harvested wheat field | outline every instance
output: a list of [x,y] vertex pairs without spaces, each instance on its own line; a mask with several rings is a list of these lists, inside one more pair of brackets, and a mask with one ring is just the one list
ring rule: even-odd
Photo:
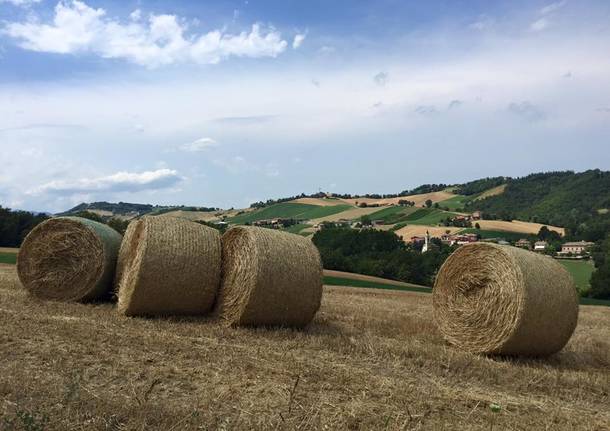
[[[478,356],[459,351],[445,343],[432,322],[432,296],[425,294],[338,287],[326,288],[321,309],[307,330],[233,328],[201,319],[130,319],[118,315],[111,304],[86,305],[75,303],[42,302],[30,299],[18,285],[14,267],[4,266],[0,268],[0,400],[1,423],[21,424],[26,419],[51,430],[114,430],[277,429],[388,429],[471,429],[476,430],[561,429],[604,430],[610,422],[610,348],[607,332],[610,325],[610,308],[582,306],[577,330],[562,353],[545,360],[524,360]],[[490,402],[502,406],[496,414],[489,409]]]
[[537,234],[542,226],[547,226],[549,230],[558,232],[562,236],[566,233],[564,228],[549,225],[545,225],[537,223],[514,220],[512,222],[497,220],[479,220],[475,222],[478,223],[483,230],[490,230],[512,232],[528,234]]
[[354,220],[358,219],[363,216],[371,214],[380,210],[380,207],[371,207],[361,208],[355,207],[338,213],[323,217],[315,219],[310,220],[310,223],[315,224],[320,223],[325,221],[330,222],[335,222],[341,220]]
[[313,205],[322,206],[334,206],[342,204],[342,201],[337,199],[317,198],[299,198],[294,200],[290,201],[290,203],[296,203]]
[[495,196],[502,194],[505,191],[507,184],[502,184],[500,185],[495,187],[487,190],[482,193],[473,200],[479,200],[484,199],[488,197]]
[[161,214],[157,217],[169,217],[186,219],[192,221],[202,221],[211,222],[220,220],[219,216],[217,211],[211,211],[207,212],[201,211],[191,211],[177,210]]
[[400,229],[395,232],[398,236],[402,236],[403,240],[408,242],[414,236],[425,236],[428,231],[431,237],[439,237],[444,234],[448,231],[453,234],[463,230],[463,228],[449,227],[434,227],[422,225],[408,225]]
[[371,198],[364,198],[342,199],[340,200],[355,206],[356,202],[361,203],[385,205],[398,204],[398,200],[406,200],[413,201],[417,207],[424,204],[426,200],[430,199],[434,202],[440,202],[456,196],[455,194],[445,191],[438,191],[440,192],[435,192],[389,198],[383,198],[379,199]]

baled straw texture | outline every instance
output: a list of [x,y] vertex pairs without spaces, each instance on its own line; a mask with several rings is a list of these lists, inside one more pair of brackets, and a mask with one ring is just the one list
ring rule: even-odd
[[461,247],[448,258],[439,271],[433,291],[433,300],[435,319],[442,335],[451,343],[467,351],[488,354],[536,356],[550,355],[562,349],[570,338],[577,324],[578,312],[578,297],[573,280],[567,271],[552,258],[514,247],[485,243],[477,243]]
[[259,325],[303,327],[310,323],[320,306],[322,293],[322,267],[319,252],[310,240],[302,236],[269,229],[253,227],[233,227],[222,236],[223,252],[223,278],[217,306],[220,316],[232,325]]
[[82,302],[103,299],[110,294],[117,256],[121,241],[121,235],[107,225],[79,217],[58,217],[47,220],[35,227],[25,239],[18,254],[17,271],[22,284],[32,295],[44,299],[63,301],[78,301]]
[[180,315],[200,315],[211,311],[220,282],[221,260],[221,245],[219,232],[215,229],[179,218],[152,216],[130,222],[120,249],[117,272],[118,304],[119,312],[129,316]]

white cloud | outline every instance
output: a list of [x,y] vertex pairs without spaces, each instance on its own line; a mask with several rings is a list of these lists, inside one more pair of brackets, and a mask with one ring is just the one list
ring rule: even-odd
[[562,0],[557,2],[551,3],[540,9],[540,14],[545,15],[556,11],[564,6],[567,2],[566,0]]
[[204,138],[200,138],[190,143],[185,144],[180,146],[180,150],[187,152],[201,152],[213,147],[217,147],[219,145],[218,142],[211,138],[205,137]]
[[221,30],[215,30],[199,35],[189,35],[187,26],[175,15],[151,15],[147,23],[141,24],[137,21],[140,13],[133,12],[130,17],[131,21],[125,24],[106,16],[106,11],[101,8],[95,9],[80,1],[60,1],[56,6],[53,22],[49,24],[41,23],[36,18],[23,23],[13,22],[6,24],[1,32],[17,40],[23,49],[41,52],[64,54],[91,53],[106,58],[122,59],[149,67],[156,67],[181,62],[192,62],[200,64],[215,64],[231,56],[256,58],[261,57],[275,57],[285,51],[287,43],[274,28],[264,29],[258,24],[254,24],[249,32],[244,31],[236,35],[228,34]]
[[139,173],[122,172],[118,172],[112,175],[94,178],[83,178],[73,181],[55,181],[49,182],[29,191],[28,194],[35,195],[46,194],[58,194],[63,195],[104,192],[136,192],[146,190],[155,190],[171,187],[181,182],[184,178],[179,175],[177,171],[169,169],[159,169],[154,171],[147,171]]
[[306,37],[306,34],[297,34],[294,38],[292,45],[293,49],[297,49],[301,46],[304,41]]
[[132,21],[139,21],[141,18],[141,10],[139,9],[137,9],[133,11],[129,16]]
[[530,25],[530,29],[533,31],[541,31],[547,28],[549,24],[549,22],[546,18],[542,18],[537,20]]

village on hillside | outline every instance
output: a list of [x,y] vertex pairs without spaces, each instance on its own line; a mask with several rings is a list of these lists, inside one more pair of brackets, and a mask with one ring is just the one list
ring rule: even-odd
[[[308,236],[327,228],[342,228],[358,230],[370,229],[394,232],[407,244],[425,252],[434,241],[449,245],[461,245],[477,242],[492,242],[504,245],[510,245],[564,259],[584,259],[589,257],[589,251],[594,243],[585,241],[566,241],[564,228],[519,220],[499,220],[494,216],[478,210],[470,212],[464,209],[464,203],[473,198],[455,194],[449,190],[388,198],[378,197],[346,198],[330,193],[315,197],[302,197],[289,200],[282,200],[266,205],[257,205],[247,209],[237,210],[196,211],[192,210],[166,211],[159,215],[181,217],[210,224],[222,229],[241,224],[283,230]],[[496,187],[479,195],[486,197],[503,192],[503,187]]]

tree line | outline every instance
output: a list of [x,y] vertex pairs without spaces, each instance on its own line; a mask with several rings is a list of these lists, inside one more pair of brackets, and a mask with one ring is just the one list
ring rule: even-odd
[[421,253],[421,245],[407,245],[395,233],[369,229],[363,230],[355,230],[347,228],[327,228],[316,232],[312,240],[319,250],[325,268],[375,276],[422,285],[431,286],[440,267],[447,257],[455,250],[454,246],[445,245],[438,240],[433,238],[429,252]]
[[11,209],[0,206],[0,247],[19,247],[24,239],[30,231],[32,229],[37,225],[48,218],[48,216],[43,214],[36,214],[25,211],[12,211]]

